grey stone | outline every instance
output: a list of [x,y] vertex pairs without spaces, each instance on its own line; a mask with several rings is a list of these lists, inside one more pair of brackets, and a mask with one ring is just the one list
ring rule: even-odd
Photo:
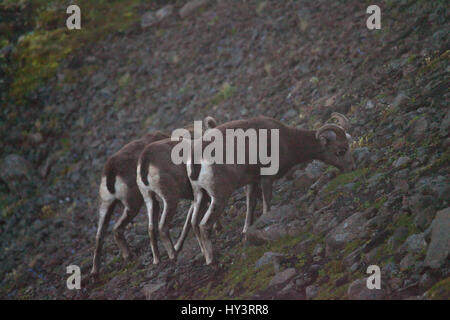
[[440,127],[440,135],[443,137],[447,136],[449,134],[450,124],[450,111],[447,111],[445,118],[443,119],[441,124]]
[[268,264],[273,263],[279,263],[279,259],[285,256],[284,255],[284,254],[272,252],[266,252],[261,258],[257,260],[255,264],[255,268],[259,269]]
[[413,136],[418,139],[422,138],[425,136],[425,132],[426,132],[429,126],[429,124],[426,118],[422,117],[423,118],[420,118],[415,122],[413,132]]
[[368,100],[365,106],[366,109],[369,110],[374,108],[375,107],[375,103],[371,100]]
[[420,234],[414,234],[409,236],[404,243],[399,249],[399,251],[407,251],[407,252],[416,254],[419,253],[427,248],[427,244],[423,233],[418,233]]
[[296,271],[295,268],[289,268],[285,270],[276,274],[271,280],[269,284],[269,286],[278,286],[287,282],[292,279],[296,275]]
[[146,29],[158,24],[171,15],[173,12],[174,7],[171,5],[167,5],[156,11],[156,12],[152,11],[146,12],[141,18],[141,27],[142,29]]
[[398,265],[393,262],[388,262],[382,269],[382,274],[383,274],[390,278],[391,277],[395,276],[398,274],[400,270]]
[[396,108],[399,107],[399,108],[405,106],[410,99],[409,97],[402,93],[399,93],[394,100],[391,105]]
[[388,243],[392,248],[396,249],[407,236],[409,231],[408,232],[408,228],[401,226],[395,230],[393,235],[392,236],[388,241]]
[[359,262],[355,262],[355,263],[351,265],[350,269],[349,269],[351,273],[355,272],[360,268],[360,264]]
[[336,249],[344,247],[348,243],[352,241],[363,237],[365,234],[363,226],[366,224],[367,220],[364,213],[358,212],[346,219],[333,230],[330,232],[326,238],[327,250],[327,255],[332,252]]
[[420,230],[424,230],[428,228],[430,225],[436,213],[436,210],[432,207],[428,207],[418,212],[415,218],[414,219],[414,223]]
[[314,249],[313,252],[313,256],[322,256],[324,253],[324,249],[322,245],[321,244],[317,244]]
[[8,186],[12,191],[17,191],[20,186],[20,182],[26,180],[30,181],[32,177],[32,166],[30,162],[23,157],[19,155],[15,154],[10,154],[3,159],[0,164],[0,177]]
[[353,150],[353,154],[355,162],[355,164],[359,167],[366,165],[370,160],[372,154],[369,149],[368,147],[360,147],[362,148],[357,148]]
[[407,156],[402,156],[393,162],[393,166],[394,168],[398,168],[409,164],[411,161],[411,159]]
[[305,191],[313,184],[314,180],[315,179],[311,179],[305,172],[300,173],[302,174],[296,175],[296,178],[294,182],[295,187],[299,189],[301,191]]
[[450,198],[450,185],[447,178],[443,176],[427,176],[429,177],[424,177],[418,180],[414,186],[417,192],[424,194],[437,196],[439,199],[448,201]]
[[427,289],[431,287],[437,281],[435,277],[428,271],[421,276],[419,282],[419,286],[423,289]]
[[141,18],[141,22],[140,24],[142,29],[146,29],[151,27],[155,25],[159,22],[157,17],[156,16],[155,12],[151,11],[144,14]]
[[381,289],[367,289],[367,278],[362,278],[364,279],[359,279],[352,282],[349,287],[347,292],[349,300],[382,300],[386,298],[386,293],[382,286]]
[[306,175],[311,179],[315,180],[319,178],[325,170],[326,169],[326,165],[322,162],[318,161],[315,160],[308,164],[306,168],[305,169]]
[[206,5],[210,1],[206,0],[192,0],[188,2],[180,9],[179,14],[182,19],[184,19],[191,15],[198,9]]
[[305,288],[306,299],[309,300],[313,299],[314,298],[318,295],[319,291],[319,287],[316,285],[310,285]]
[[153,300],[158,299],[158,293],[163,290],[166,286],[167,283],[165,281],[161,281],[161,282],[154,283],[146,285],[143,288],[143,292],[147,300]]
[[163,7],[156,11],[156,16],[160,22],[161,21],[162,21],[171,15],[173,12],[174,7],[171,5],[167,5]]
[[447,261],[450,250],[450,207],[437,212],[431,226],[432,229],[431,234],[431,242],[428,248],[427,254],[425,260],[425,265],[434,269],[442,267]]
[[416,260],[413,254],[409,253],[400,261],[400,269],[401,271],[405,271],[412,268],[414,265],[416,261]]

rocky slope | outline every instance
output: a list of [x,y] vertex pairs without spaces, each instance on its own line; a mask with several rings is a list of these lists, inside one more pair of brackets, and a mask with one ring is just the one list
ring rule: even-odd
[[[366,3],[359,1],[220,1],[201,1],[174,1],[162,11],[163,1],[148,4],[132,0],[129,24],[110,24],[106,38],[89,40],[62,57],[44,79],[24,95],[13,90],[20,74],[6,71],[2,85],[0,185],[0,297],[7,299],[179,299],[189,298],[361,299],[448,299],[450,294],[449,265],[450,234],[449,179],[450,114],[449,109],[449,21],[445,1],[380,1],[383,29],[371,31],[366,28]],[[66,289],[66,267],[71,264],[79,265],[85,277],[90,269],[96,227],[97,193],[101,170],[106,158],[127,142],[153,129],[169,131],[211,114],[220,122],[264,113],[298,127],[315,128],[328,119],[332,111],[344,112],[351,121],[357,171],[345,174],[317,162],[305,164],[275,185],[272,214],[258,219],[245,246],[240,233],[244,222],[245,194],[237,189],[222,219],[224,228],[213,240],[220,263],[216,268],[206,267],[192,233],[176,263],[169,262],[165,254],[161,265],[152,266],[144,209],[127,231],[127,236],[138,257],[130,264],[122,261],[111,235],[105,243],[104,272],[98,283],[85,283],[80,291]],[[14,65],[25,49],[18,36],[3,45],[0,63]],[[366,290],[367,266],[379,265],[382,275],[381,290]],[[174,222],[173,235],[180,232],[188,204],[183,203]],[[60,26],[49,23],[45,30],[57,30]]]

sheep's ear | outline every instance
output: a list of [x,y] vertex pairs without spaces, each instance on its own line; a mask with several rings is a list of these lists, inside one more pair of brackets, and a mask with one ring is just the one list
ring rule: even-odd
[[328,146],[331,142],[336,140],[336,134],[334,131],[328,130],[322,133],[319,138],[322,145],[324,146]]

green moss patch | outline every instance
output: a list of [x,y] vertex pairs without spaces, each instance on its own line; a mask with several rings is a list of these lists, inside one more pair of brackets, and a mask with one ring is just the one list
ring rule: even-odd
[[450,298],[450,277],[446,277],[448,278],[442,280],[435,284],[432,288],[427,291],[427,296],[432,299],[435,300],[449,300]]
[[114,32],[126,30],[134,22],[139,18],[135,9],[140,0],[111,1],[99,0],[81,0],[76,3],[81,8],[81,30],[68,30],[64,24],[68,16],[66,12],[66,6],[55,1],[46,1],[30,0],[36,13],[35,29],[21,38],[16,47],[9,72],[12,81],[9,94],[13,98],[19,101],[23,100],[29,93],[53,77],[63,59],[76,50],[86,45],[102,39],[106,36]]

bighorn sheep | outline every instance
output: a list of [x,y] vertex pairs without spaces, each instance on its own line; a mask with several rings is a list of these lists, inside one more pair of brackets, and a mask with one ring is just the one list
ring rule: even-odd
[[[156,225],[158,228],[162,242],[171,260],[176,258],[176,254],[180,251],[189,230],[189,223],[188,219],[184,226],[178,241],[174,246],[170,237],[169,233],[171,221],[177,210],[178,204],[181,199],[193,200],[193,195],[191,185],[187,176],[186,169],[184,164],[174,164],[171,158],[172,148],[180,142],[169,139],[165,139],[153,143],[146,146],[139,158],[137,169],[137,184],[144,199],[146,205],[148,217],[148,229],[153,256],[153,263],[157,265],[160,261],[160,256],[157,243]],[[162,199],[163,205],[163,210],[158,226],[158,209],[158,202],[155,196],[156,194]],[[206,117],[204,121],[206,128],[212,128],[216,126],[216,121],[211,117]],[[202,204],[202,212],[206,211],[206,207],[208,199],[205,198]],[[191,204],[188,215],[189,218],[194,208]]]
[[[210,131],[219,130],[224,138],[224,142],[229,137],[226,133],[228,129],[241,130],[255,129],[278,130],[279,138],[279,147],[277,151],[279,155],[279,169],[277,173],[272,175],[261,175],[261,168],[265,168],[259,160],[256,164],[236,164],[236,160],[233,164],[219,164],[203,159],[198,165],[191,160],[187,161],[187,171],[194,195],[194,206],[191,220],[191,224],[207,264],[213,263],[213,250],[210,235],[212,225],[222,213],[229,198],[235,189],[247,185],[247,209],[245,223],[243,231],[244,236],[253,222],[253,212],[255,207],[257,188],[259,184],[262,188],[263,208],[263,214],[267,214],[270,210],[270,206],[272,195],[272,182],[281,177],[294,165],[312,160],[319,160],[346,172],[355,168],[349,144],[351,138],[346,132],[349,122],[345,116],[333,112],[332,117],[337,119],[340,124],[326,124],[316,131],[296,128],[288,126],[273,118],[261,116],[247,120],[236,120],[221,125]],[[208,142],[208,132],[206,132],[203,139],[193,143],[203,151],[212,142]],[[212,198],[207,211],[201,219],[200,208],[206,195]],[[244,148],[246,159],[249,159],[249,144],[245,143]],[[272,138],[265,142],[270,146]],[[262,140],[257,141],[259,150]],[[223,146],[223,155],[228,151]],[[235,148],[234,155],[240,151]]]
[[98,274],[100,266],[100,258],[105,232],[110,220],[112,214],[117,203],[122,203],[124,207],[123,214],[115,224],[113,229],[115,241],[119,248],[124,259],[130,259],[131,253],[125,239],[124,234],[125,227],[129,224],[139,211],[143,203],[143,199],[136,183],[136,168],[139,156],[145,146],[153,142],[167,138],[168,135],[158,131],[145,135],[141,138],[128,143],[117,152],[108,158],[103,170],[99,191],[100,201],[98,226],[96,236],[96,241],[93,260],[93,266],[91,272],[94,276]]

